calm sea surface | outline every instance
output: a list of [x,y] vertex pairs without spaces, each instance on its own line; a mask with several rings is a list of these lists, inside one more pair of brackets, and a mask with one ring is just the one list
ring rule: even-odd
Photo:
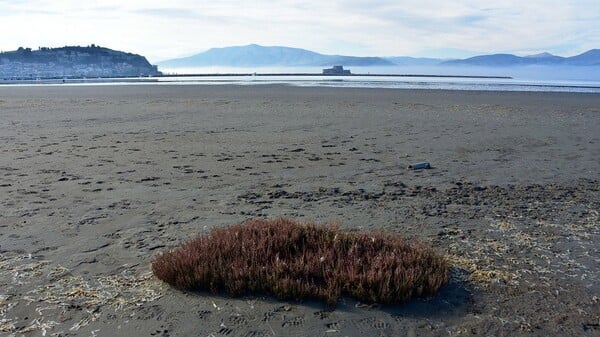
[[274,85],[272,84],[308,87],[337,87],[360,88],[426,89],[467,90],[502,91],[531,91],[554,92],[577,92],[600,93],[600,82],[589,81],[541,80],[495,79],[467,78],[443,78],[421,77],[390,77],[356,76],[349,77],[321,76],[245,76],[220,77],[167,77],[159,78],[157,84],[167,83],[184,85],[189,84],[222,85]]
[[[454,67],[377,67],[351,68],[353,74],[364,74],[360,76],[265,76],[259,74],[280,73],[319,73],[320,69],[315,67],[303,68],[206,68],[184,69],[160,69],[167,74],[221,74],[218,76],[170,76],[143,78],[64,80],[35,80],[16,83],[0,82],[1,85],[111,85],[134,84],[157,85],[281,85],[307,87],[385,88],[402,89],[436,89],[459,90],[512,91],[564,92],[600,93],[600,66],[595,67],[530,67],[508,68]],[[499,78],[430,77],[426,75],[463,76],[507,76],[511,79]],[[397,75],[383,77],[369,75],[372,74],[386,74]],[[223,76],[223,74],[247,74],[235,76]]]

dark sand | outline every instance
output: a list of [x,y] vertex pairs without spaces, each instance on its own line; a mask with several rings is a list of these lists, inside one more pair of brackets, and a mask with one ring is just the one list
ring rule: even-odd
[[[381,90],[255,86],[133,86],[0,87],[0,335],[165,336],[528,336],[600,336],[600,95],[588,94]],[[288,216],[307,220],[340,222],[343,228],[380,229],[426,240],[451,259],[453,279],[437,296],[396,306],[369,306],[344,298],[332,312],[319,302],[283,302],[255,296],[239,299],[175,291],[151,277],[149,263],[155,254],[215,227],[259,216]],[[434,168],[416,173],[405,168],[410,162],[429,160]]]

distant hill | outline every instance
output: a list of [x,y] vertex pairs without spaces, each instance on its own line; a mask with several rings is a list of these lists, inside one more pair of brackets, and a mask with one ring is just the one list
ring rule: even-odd
[[508,66],[515,65],[532,64],[538,62],[537,60],[531,58],[521,57],[510,54],[495,54],[491,55],[487,55],[477,56],[461,60],[453,60],[444,62],[441,64],[452,65],[465,65],[488,66]]
[[170,67],[174,68],[185,67],[225,66],[238,67],[283,66],[293,67],[294,66],[329,66],[333,65],[356,66],[377,66],[394,65],[394,63],[385,59],[378,57],[361,57],[337,55],[326,55],[303,49],[277,46],[273,46],[269,47],[253,44],[245,46],[239,46],[220,48],[212,48],[205,52],[188,57],[159,62],[160,67]]
[[419,58],[403,56],[398,56],[396,57],[387,57],[384,59],[388,60],[396,65],[405,66],[431,66],[438,65],[446,60],[442,59],[434,58]]
[[572,65],[591,65],[600,66],[600,49],[593,49],[579,55],[568,58],[568,63]]
[[530,65],[559,65],[582,66],[596,66],[600,65],[600,49],[593,49],[579,55],[568,57],[562,57],[546,53],[532,55],[521,57],[510,54],[504,54],[482,55],[460,60],[452,60],[441,63],[443,65],[459,65],[482,66],[507,66]]
[[156,75],[160,74],[156,66],[151,65],[145,57],[135,54],[112,50],[107,48],[92,45],[87,47],[71,46],[56,48],[41,48],[34,50],[27,48],[20,48],[14,51],[0,53],[0,78],[42,78],[65,77],[98,77],[143,76]]
[[530,58],[554,58],[559,56],[557,56],[547,52],[543,52],[541,53],[530,55],[525,56],[525,57]]

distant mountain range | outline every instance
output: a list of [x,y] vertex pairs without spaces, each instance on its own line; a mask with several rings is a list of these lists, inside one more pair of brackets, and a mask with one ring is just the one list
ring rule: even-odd
[[338,55],[326,55],[303,49],[278,46],[269,47],[253,44],[249,45],[219,48],[213,48],[201,53],[188,57],[169,60],[158,63],[161,68],[182,68],[219,66],[240,67],[283,66],[289,67],[302,66],[330,66],[334,65],[355,66],[428,66],[461,65],[497,67],[532,65],[562,65],[585,66],[600,66],[600,49],[594,49],[572,57],[562,57],[544,53],[522,57],[510,54],[481,55],[465,59],[459,59],[417,58],[401,56],[397,57],[362,57]]
[[150,64],[145,57],[135,54],[123,52],[92,45],[87,47],[71,46],[56,48],[41,48],[34,50],[27,48],[19,48],[18,50],[0,53],[0,79],[18,79],[76,77],[111,77],[160,75],[157,67]]
[[456,65],[489,66],[543,65],[560,65],[583,66],[600,66],[600,49],[593,49],[578,55],[570,57],[564,57],[553,55],[549,53],[543,53],[521,57],[510,54],[498,54],[477,56],[460,60],[449,60],[441,64]]
[[159,62],[159,66],[168,68],[189,67],[223,66],[242,67],[279,66],[328,66],[340,64],[346,66],[378,66],[395,65],[392,61],[377,57],[362,57],[335,55],[326,55],[303,49],[277,46],[271,47],[260,46],[255,44],[250,45],[220,48],[212,48],[205,52],[188,57]]

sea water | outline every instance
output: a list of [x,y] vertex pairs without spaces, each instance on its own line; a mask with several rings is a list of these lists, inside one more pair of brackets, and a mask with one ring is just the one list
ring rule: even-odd
[[408,77],[342,76],[253,76],[232,76],[222,77],[218,76],[196,77],[163,77],[158,79],[158,83],[169,84],[238,85],[284,85],[306,87],[335,87],[360,88],[423,89],[466,90],[501,91],[530,91],[553,92],[575,92],[600,93],[600,82],[586,81],[568,81],[505,79],[469,78]]
[[[108,78],[96,79],[50,80],[35,80],[16,83],[8,81],[0,83],[4,85],[112,85],[135,84],[158,85],[172,84],[181,85],[281,85],[307,87],[377,88],[408,89],[480,90],[487,91],[523,91],[600,93],[600,66],[590,67],[561,67],[557,66],[501,67],[488,68],[480,67],[437,67],[349,67],[355,76],[306,76],[302,75],[270,76],[265,74],[317,74],[322,70],[316,67],[272,68],[226,68],[162,69],[163,73],[177,75],[172,76],[112,79]],[[467,78],[459,76],[491,76],[511,78]],[[387,76],[373,76],[380,73]],[[181,76],[181,74],[189,74],[192,76]],[[439,75],[448,77],[434,77]]]
[[[220,76],[186,77],[161,77],[158,82],[189,84],[229,84],[248,85],[275,84],[297,86],[323,87],[425,89],[470,90],[505,91],[581,92],[600,93],[600,66],[590,67],[533,66],[513,67],[463,67],[457,66],[401,67],[349,67],[353,74],[362,74],[358,76],[257,76],[261,74],[278,73],[318,73],[322,70],[316,67],[274,68],[229,68],[221,67],[166,70],[166,73],[175,72],[182,74],[219,74]],[[490,76],[511,78],[465,78],[459,76]],[[248,75],[242,76],[222,76],[224,74],[235,74],[243,73]],[[396,75],[398,76],[371,76],[374,74]],[[431,77],[440,75],[449,77]]]

